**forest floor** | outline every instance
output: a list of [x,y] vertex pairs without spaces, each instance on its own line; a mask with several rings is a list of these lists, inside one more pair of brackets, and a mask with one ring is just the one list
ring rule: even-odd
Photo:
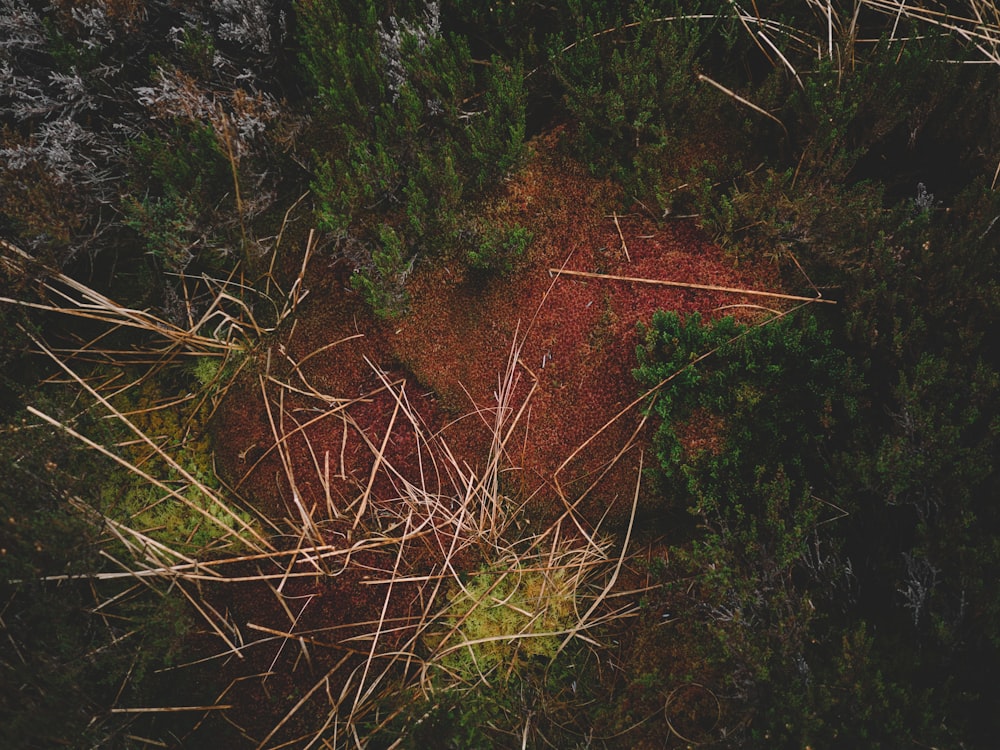
[[[652,464],[639,387],[632,376],[639,326],[661,309],[713,317],[730,313],[746,321],[765,319],[787,302],[741,294],[560,274],[552,269],[753,290],[782,291],[774,267],[737,265],[686,219],[655,220],[637,206],[621,212],[621,195],[611,182],[593,178],[560,147],[565,131],[558,129],[532,140],[525,164],[481,211],[493,226],[521,224],[534,238],[511,273],[483,280],[436,261],[418,262],[407,285],[412,301],[406,315],[380,321],[346,285],[342,269],[314,258],[303,282],[309,293],[289,327],[260,351],[229,390],[213,424],[219,475],[275,522],[307,514],[327,517],[320,530],[326,544],[348,541],[399,516],[409,488],[434,484],[433,493],[455,492],[454,467],[468,467],[470,476],[483,476],[494,447],[498,411],[505,411],[510,429],[500,462],[501,492],[518,507],[519,533],[538,533],[567,514],[588,530],[623,532],[632,511],[655,513],[658,501],[652,476],[639,469]],[[284,599],[306,603],[295,617],[264,580],[226,589],[214,602],[236,622],[253,622],[244,639],[262,639],[232,678],[269,673],[262,681],[235,682],[225,701],[263,706],[269,693],[298,695],[299,654],[267,647],[268,633],[313,633],[308,643],[322,645],[362,633],[380,618],[403,623],[414,617],[421,597],[417,582],[398,584],[391,608],[371,579],[380,573],[419,578],[441,560],[430,544],[424,552],[399,561],[379,550],[357,556],[336,576],[282,581]],[[258,738],[268,729],[265,710],[241,711],[246,734]],[[431,434],[447,447],[449,469],[426,450]],[[450,560],[455,567],[480,563],[468,549]],[[692,425],[690,441],[710,439],[710,426]],[[642,587],[643,581],[624,574],[619,588]]]
[[[534,238],[512,273],[480,281],[437,261],[418,263],[407,285],[411,309],[399,319],[377,320],[345,283],[341,270],[314,260],[304,282],[310,295],[283,336],[260,354],[281,377],[290,376],[299,386],[283,405],[285,411],[316,409],[318,394],[349,406],[311,424],[289,443],[299,478],[316,473],[316,455],[331,454],[334,467],[330,483],[304,481],[307,505],[325,502],[325,484],[347,504],[371,470],[371,452],[344,434],[343,410],[374,441],[383,439],[395,398],[383,388],[383,378],[402,383],[409,404],[426,424],[442,432],[459,462],[475,468],[485,460],[492,435],[498,392],[513,352],[517,356],[515,404],[532,391],[505,466],[519,497],[529,499],[529,514],[543,524],[564,510],[562,499],[578,497],[609,464],[622,463],[591,488],[578,510],[595,521],[611,508],[610,524],[621,525],[631,503],[638,450],[647,447],[644,434],[633,435],[640,420],[639,389],[632,375],[640,323],[648,324],[656,309],[706,316],[733,315],[746,322],[765,318],[789,304],[749,295],[560,274],[552,269],[781,293],[780,281],[773,266],[737,264],[686,219],[655,221],[635,206],[628,213],[616,213],[621,197],[611,182],[598,180],[560,152],[561,128],[531,141],[528,162],[485,209],[492,224],[527,226]],[[289,493],[275,450],[256,463],[275,440],[257,374],[249,374],[229,392],[216,423],[216,457],[221,471],[269,512],[282,516]],[[402,428],[385,445],[385,460],[406,475],[419,470]],[[630,455],[616,462],[617,453],[631,444]]]

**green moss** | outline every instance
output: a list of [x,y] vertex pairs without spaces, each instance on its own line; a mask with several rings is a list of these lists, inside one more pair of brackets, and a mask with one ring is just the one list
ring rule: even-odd
[[484,676],[505,682],[517,666],[531,659],[550,660],[557,655],[564,633],[576,623],[576,614],[574,589],[564,570],[544,571],[515,567],[504,571],[486,569],[473,576],[461,587],[456,586],[450,595],[444,620],[449,631],[438,631],[433,645],[444,651],[439,666],[466,682],[474,683]]
[[[172,466],[146,444],[138,442],[126,449],[124,457],[178,494],[174,495],[124,467],[117,466],[108,473],[99,490],[100,509],[108,517],[146,535],[178,552],[190,555],[214,555],[224,550],[231,552],[241,549],[242,545],[229,529],[240,531],[244,524],[251,526],[255,523],[252,515],[234,505],[225,493],[215,474],[210,439],[204,427],[202,414],[186,415],[178,405],[165,405],[168,394],[160,389],[165,387],[150,378],[133,394],[121,394],[116,400],[116,407],[126,413],[131,412],[130,420],[171,457],[177,466]],[[217,359],[203,358],[202,376],[219,367]],[[111,430],[121,438],[134,439],[134,434],[124,435],[124,427]],[[212,498],[196,485],[213,494]],[[227,504],[224,509],[216,499]],[[185,473],[196,481],[185,478]]]
[[214,382],[218,376],[221,368],[221,360],[216,357],[204,356],[195,360],[191,366],[191,372],[197,380],[202,386],[207,386]]

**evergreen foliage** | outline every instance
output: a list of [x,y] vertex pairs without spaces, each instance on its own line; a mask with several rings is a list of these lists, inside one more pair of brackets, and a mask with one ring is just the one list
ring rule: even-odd
[[[843,315],[821,317],[817,354],[803,358],[835,376],[822,386],[827,401],[809,401],[803,389],[817,386],[800,364],[765,346],[775,381],[770,389],[759,390],[762,367],[734,354],[735,342],[756,338],[722,320],[708,326],[663,315],[655,320],[637,372],[646,384],[679,373],[657,397],[659,455],[669,499],[689,507],[705,525],[682,549],[688,564],[703,577],[701,614],[718,637],[704,643],[706,658],[753,681],[759,715],[744,741],[758,746],[829,742],[894,748],[903,736],[933,744],[973,735],[986,719],[968,708],[981,686],[970,671],[941,684],[942,663],[995,658],[995,545],[979,532],[996,528],[995,493],[996,355],[983,344],[995,304],[994,243],[988,240],[998,205],[979,177],[963,183],[954,168],[941,172],[919,144],[946,142],[965,128],[955,117],[987,121],[995,92],[973,104],[962,92],[983,90],[973,66],[939,66],[933,61],[961,54],[940,37],[902,49],[883,43],[847,66],[827,62],[811,67],[798,86],[786,81],[780,114],[788,129],[787,150],[760,148],[762,167],[737,176],[728,157],[707,162],[690,173],[689,188],[673,193],[674,206],[693,206],[708,229],[737,257],[769,258],[798,279],[801,266],[839,292]],[[878,164],[911,152],[921,159],[906,185]],[[747,370],[727,385],[727,395],[715,402],[720,361],[737,361]],[[770,403],[789,419],[771,433],[769,412],[747,412],[748,406]],[[718,430],[716,450],[699,449],[698,424]],[[981,162],[963,147],[951,152],[971,177]],[[765,80],[752,100],[765,103],[780,88]],[[862,705],[858,721],[846,726],[840,713]],[[747,121],[759,140],[770,125]],[[691,365],[690,361],[718,347],[710,357]]]
[[[644,334],[636,377],[649,387],[670,379],[650,405],[658,418],[656,445],[668,496],[686,505],[704,530],[681,555],[698,574],[700,604],[717,643],[709,648],[710,659],[729,665],[734,689],[744,679],[766,693],[786,694],[805,687],[801,670],[813,631],[813,615],[805,600],[812,586],[798,587],[792,581],[811,574],[806,565],[811,546],[830,543],[819,527],[830,517],[830,508],[821,498],[829,493],[829,454],[857,415],[853,392],[858,387],[844,354],[830,345],[830,337],[811,316],[787,317],[748,327],[726,317],[705,325],[696,313],[683,320],[673,312],[658,313]],[[801,732],[813,706],[801,705],[789,724]],[[782,707],[764,700],[764,709],[794,711],[794,704]],[[843,575],[842,569],[824,571],[824,578]]]
[[474,235],[473,240],[478,246],[468,250],[467,258],[470,269],[473,273],[483,275],[506,274],[512,270],[516,261],[523,255],[532,238],[532,232],[525,227],[516,225],[509,227],[497,227],[489,228],[480,235]]
[[[634,190],[646,192],[655,185],[640,187],[643,180],[660,181],[647,170],[672,157],[679,139],[698,130],[719,129],[717,93],[703,90],[695,76],[707,54],[738,55],[729,45],[739,37],[733,32],[736,20],[711,3],[634,3],[615,12],[614,5],[581,3],[575,4],[572,23],[550,41],[549,55],[555,74],[563,89],[563,103],[578,125],[578,149],[595,170],[610,172]],[[716,41],[721,37],[728,40],[724,48],[706,45],[707,38]]]
[[[382,311],[388,299],[401,299],[397,279],[418,251],[437,252],[454,239],[462,223],[461,201],[485,189],[517,164],[525,135],[524,71],[521,65],[495,56],[477,67],[465,38],[444,28],[438,3],[397,8],[394,16],[381,16],[375,3],[336,4],[303,1],[298,8],[305,66],[315,86],[329,145],[315,151],[318,222],[329,231],[380,248],[359,261],[355,286]],[[394,238],[386,244],[386,231],[377,215],[397,217],[391,227]]]

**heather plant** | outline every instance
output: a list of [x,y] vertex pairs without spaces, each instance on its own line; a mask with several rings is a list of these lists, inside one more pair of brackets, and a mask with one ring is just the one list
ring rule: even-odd
[[789,315],[747,327],[727,318],[705,323],[696,313],[684,319],[672,312],[656,313],[638,351],[640,365],[634,374],[649,387],[671,378],[649,406],[657,418],[655,443],[666,496],[697,517],[701,531],[676,553],[695,574],[698,608],[715,643],[706,646],[710,659],[729,670],[734,688],[741,680],[768,692],[788,680],[806,679],[795,665],[804,659],[814,632],[813,611],[804,603],[807,595],[818,597],[843,570],[843,563],[831,558],[822,574],[809,561],[810,545],[838,545],[820,530],[830,508],[823,501],[831,468],[827,457],[856,417],[856,380],[847,361],[814,318]]
[[[401,266],[406,267],[419,251],[436,252],[453,241],[461,226],[460,203],[488,187],[517,163],[525,133],[524,70],[495,57],[484,76],[475,69],[466,37],[447,30],[438,4],[402,6],[386,17],[370,1],[336,7],[316,2],[301,2],[298,7],[304,50],[301,59],[317,90],[318,118],[327,130],[329,144],[314,153],[317,220],[322,227],[363,244],[382,246],[382,221],[375,213],[391,214],[401,209],[401,218],[391,223],[402,253]],[[362,269],[369,282],[365,297],[396,297],[391,281],[399,274],[380,272],[373,276]],[[377,261],[373,255],[371,265],[385,267],[385,257]],[[375,291],[385,281],[389,287]]]
[[466,254],[468,264],[471,271],[475,274],[483,276],[501,275],[510,273],[516,263],[524,254],[532,239],[532,232],[524,226],[514,225],[503,227],[490,227],[482,233],[474,233],[472,241],[478,246],[469,249]]
[[469,129],[469,144],[471,160],[474,165],[469,181],[471,186],[479,190],[485,189],[516,167],[519,161],[526,132],[526,97],[523,64],[519,62],[510,62],[498,56],[493,56],[489,62],[489,69],[483,103],[484,109],[474,127]]
[[413,259],[407,259],[400,237],[390,225],[384,224],[379,227],[378,246],[371,253],[371,262],[367,267],[356,270],[351,279],[351,286],[361,294],[378,317],[393,317],[402,313],[405,309],[407,302],[405,283],[406,278],[412,268]]
[[696,313],[683,321],[674,313],[658,313],[646,332],[636,375],[643,384],[654,385],[676,372],[671,387],[658,396],[651,406],[659,419],[656,440],[659,461],[671,496],[686,498],[690,509],[713,531],[713,537],[752,570],[759,561],[780,570],[796,565],[815,526],[821,507],[811,495],[825,478],[824,446],[855,417],[852,376],[843,355],[829,344],[829,334],[822,331],[813,318],[802,323],[786,319],[746,328],[727,317],[705,325]]
[[712,190],[710,184],[693,201],[703,227],[738,261],[745,258],[768,260],[778,267],[787,267],[792,259],[806,254],[816,266],[826,268],[835,264],[845,268],[858,263],[865,244],[882,228],[883,187],[866,181],[848,186],[835,183],[826,176],[817,179],[797,173],[791,168],[779,172],[768,168],[733,181],[732,187],[722,192]]
[[[581,26],[565,30],[571,37],[554,40],[550,53],[556,73],[566,90],[566,103],[571,112],[580,117],[582,147],[591,160],[599,158],[602,140],[606,144],[605,159],[620,158],[622,149],[633,149],[654,137],[656,124],[652,119],[660,107],[685,107],[694,102],[693,91],[695,82],[688,72],[702,38],[702,30],[697,23],[681,19],[671,24],[652,24],[651,8],[643,8],[627,21],[620,15],[604,15],[600,13],[580,13],[577,17]],[[663,105],[655,90],[656,86],[666,87]],[[601,34],[605,30],[623,26],[630,27],[612,34]],[[594,81],[589,71],[601,71],[601,77]]]
[[698,70],[707,69],[723,84],[732,85],[733,63],[749,53],[748,41],[735,11],[723,10],[711,3],[632,3],[612,5],[581,2],[570,4],[573,10],[560,32],[549,37],[547,48],[552,71],[559,83],[562,102],[576,125],[574,147],[594,171],[615,176],[633,196],[644,202],[658,201],[660,210],[673,209],[677,185],[689,182],[690,157],[686,143],[698,133],[712,132],[718,155],[733,153],[729,145],[742,143],[738,120],[717,89],[699,79]]
[[[884,413],[861,431],[855,466],[860,502],[872,503],[908,534],[881,552],[873,584],[890,593],[916,639],[959,654],[979,639],[995,640],[996,611],[993,578],[979,574],[998,565],[995,551],[982,535],[996,523],[994,509],[983,499],[993,494],[997,404],[993,394],[1000,370],[987,341],[988,322],[996,302],[997,281],[990,270],[996,245],[989,240],[997,207],[996,195],[974,184],[955,199],[951,210],[916,210],[912,200],[902,202],[895,212],[895,231],[883,235],[868,251],[865,264],[852,280],[857,298],[845,328],[849,344],[863,352],[871,398],[884,406]],[[955,211],[967,218],[959,224],[955,220]],[[967,555],[953,555],[955,549],[969,550]]]
[[[146,191],[141,200],[131,195],[124,198],[122,205],[125,225],[136,232],[144,241],[146,252],[158,259],[167,271],[173,273],[183,272],[195,257],[195,249],[199,250],[207,266],[213,260],[206,251],[228,244],[224,223],[217,220],[215,211],[208,208],[212,203],[211,196],[224,192],[230,180],[228,163],[219,148],[211,129],[204,126],[178,126],[171,134],[143,136],[134,145],[137,168],[131,171],[136,189],[144,187]],[[181,140],[188,144],[186,150],[178,150],[172,146]],[[215,261],[222,257],[221,251]]]

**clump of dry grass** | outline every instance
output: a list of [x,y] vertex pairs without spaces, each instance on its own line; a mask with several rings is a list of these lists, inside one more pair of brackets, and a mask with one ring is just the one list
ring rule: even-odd
[[[284,649],[294,649],[312,664],[318,648],[343,653],[327,668],[258,742],[259,747],[281,747],[299,714],[327,716],[308,736],[293,740],[303,746],[359,746],[395,719],[402,709],[384,710],[398,694],[431,697],[505,679],[523,657],[554,658],[573,641],[598,649],[600,626],[633,613],[632,605],[610,606],[607,598],[630,547],[582,524],[569,500],[564,516],[547,528],[528,532],[522,522],[525,499],[506,495],[503,475],[514,469],[508,444],[527,411],[536,386],[519,360],[520,342],[513,346],[506,371],[499,376],[493,405],[477,408],[473,416],[487,423],[491,437],[487,460],[477,471],[458,460],[448,445],[447,431],[431,431],[409,400],[405,383],[369,363],[381,384],[377,392],[390,395],[392,413],[382,435],[368,435],[351,417],[351,408],[376,394],[347,399],[323,392],[307,380],[299,362],[290,362],[293,379],[272,376],[269,364],[257,376],[273,439],[269,452],[277,453],[290,494],[290,517],[281,522],[261,515],[230,491],[191,473],[176,456],[176,447],[144,431],[137,415],[116,405],[129,389],[189,357],[240,357],[290,315],[304,295],[301,273],[270,328],[259,325],[233,279],[217,282],[214,301],[200,318],[180,327],[148,311],[128,308],[60,273],[50,273],[41,286],[39,300],[4,299],[11,303],[106,324],[108,333],[66,350],[34,337],[38,351],[55,363],[64,383],[116,425],[122,438],[110,446],[33,406],[28,411],[41,422],[64,431],[160,493],[159,503],[175,504],[218,527],[233,551],[217,548],[207,555],[182,551],[150,530],[111,516],[79,497],[68,502],[104,532],[107,568],[89,573],[93,580],[136,582],[154,591],[179,590],[222,645],[214,658],[244,660],[247,649],[270,643],[276,648],[275,662]],[[373,619],[367,611],[331,632],[297,630],[304,607],[283,591],[291,580],[340,576],[373,550],[392,563],[381,569],[369,569],[361,585],[374,589],[382,603]],[[370,473],[354,498],[344,504],[331,489],[330,446],[312,446],[306,429],[314,420],[339,418],[361,435],[370,455]],[[212,586],[266,584],[290,620],[285,630],[252,622],[240,623],[213,604]],[[415,446],[417,475],[395,464],[387,445],[404,430]],[[221,711],[235,724],[241,722],[222,695],[215,706],[115,707],[119,711]],[[138,329],[145,344],[125,351],[105,346],[111,333],[122,328]],[[291,396],[315,399],[322,407],[307,421],[285,404]],[[118,377],[92,376],[94,365],[144,370],[124,386]],[[32,262],[26,253],[5,242],[4,264],[16,273]],[[295,435],[304,440],[312,469],[305,477],[293,449]],[[306,503],[300,488],[305,481],[321,487],[326,503]],[[169,400],[163,408],[202,407],[205,397]],[[204,385],[218,397],[228,384],[210,381]],[[246,641],[249,630],[262,635],[260,641]],[[137,445],[150,460],[135,459]],[[419,604],[412,604],[414,585],[419,589]],[[192,489],[206,502],[190,501]],[[171,472],[169,481],[156,467]]]
[[[488,457],[481,472],[461,464],[450,450],[445,432],[431,433],[407,399],[405,384],[376,369],[384,388],[393,396],[393,413],[382,439],[367,440],[373,467],[367,484],[346,508],[327,507],[301,524],[304,539],[330,522],[349,523],[357,538],[352,545],[377,545],[391,553],[392,565],[364,583],[379,590],[382,602],[377,619],[343,642],[365,654],[362,663],[339,663],[315,683],[260,744],[268,748],[285,725],[310,702],[328,698],[330,685],[340,685],[340,694],[329,702],[327,723],[305,744],[364,745],[367,733],[376,733],[398,718],[405,706],[384,713],[384,707],[398,704],[392,696],[410,695],[433,701],[433,696],[506,681],[524,657],[554,658],[572,641],[599,648],[598,627],[633,613],[632,605],[602,607],[628,550],[628,539],[614,555],[615,544],[595,531],[585,535],[577,533],[578,520],[570,513],[539,533],[520,533],[523,501],[504,494],[502,474],[509,469],[507,444],[525,413],[535,386],[517,403],[512,398],[526,372],[519,364],[516,345],[496,391],[496,403],[476,413],[489,423],[492,440]],[[417,477],[408,477],[385,450],[394,430],[412,431],[419,456]],[[394,496],[380,496],[372,491],[378,474],[398,491]],[[405,572],[407,559],[427,559],[422,570]],[[420,606],[410,606],[413,584],[420,586]],[[326,480],[329,474],[317,462],[315,479]],[[325,396],[332,409],[345,409],[344,403]],[[408,608],[409,613],[402,621],[392,614]],[[289,472],[289,484],[299,480]]]

